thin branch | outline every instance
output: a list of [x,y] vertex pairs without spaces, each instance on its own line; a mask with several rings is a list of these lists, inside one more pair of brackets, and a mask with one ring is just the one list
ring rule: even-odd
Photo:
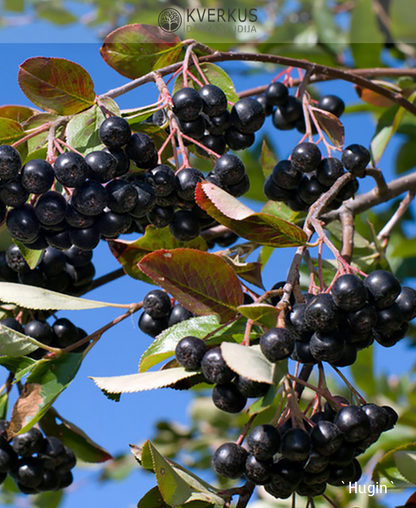
[[244,493],[241,494],[238,500],[237,504],[235,508],[246,508],[251,497],[254,491],[255,485],[249,481],[244,485]]
[[117,279],[125,275],[126,275],[126,273],[123,268],[119,268],[94,280],[89,288],[87,292],[89,292]]
[[366,171],[366,175],[371,177],[375,180],[379,194],[382,195],[388,195],[389,193],[388,187],[383,174],[378,168],[367,168]]
[[340,217],[342,232],[342,242],[341,255],[347,263],[351,263],[352,258],[353,254],[354,242],[353,243],[354,235],[354,216],[350,211],[346,209],[341,213]]
[[416,172],[404,176],[387,183],[388,194],[380,195],[377,186],[365,194],[361,194],[347,201],[338,209],[330,212],[322,216],[322,219],[327,223],[340,218],[341,213],[347,209],[355,215],[362,213],[377,205],[398,197],[401,194],[407,191],[416,192]]
[[415,196],[415,192],[409,191],[405,198],[403,199],[398,208],[394,214],[387,223],[378,234],[377,238],[380,242],[384,240],[388,240],[394,227],[396,226],[408,209]]
[[[416,116],[416,106],[410,102],[401,94],[387,89],[356,73],[350,71],[312,63],[307,61],[274,55],[239,52],[226,52],[216,51],[212,54],[200,57],[199,62],[252,61],[275,64],[299,68],[307,70],[313,68],[316,75],[322,76],[326,79],[341,79],[372,91],[391,100]],[[100,98],[105,97],[115,98],[144,84],[149,82],[154,81],[154,71],[148,74],[119,87],[111,90],[100,96]],[[176,72],[183,64],[180,62],[158,70],[157,72],[161,77]],[[408,74],[409,70],[404,70],[398,75],[416,75],[413,73]]]

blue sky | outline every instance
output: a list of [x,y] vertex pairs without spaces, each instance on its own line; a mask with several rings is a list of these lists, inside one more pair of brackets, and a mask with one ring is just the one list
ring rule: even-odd
[[[113,454],[127,450],[128,444],[141,442],[152,435],[155,422],[167,418],[186,424],[188,420],[187,405],[190,399],[187,393],[165,390],[123,396],[118,404],[107,400],[88,377],[136,373],[139,357],[152,340],[138,331],[137,316],[125,321],[105,334],[84,362],[77,378],[56,404],[57,409],[64,416],[78,425]],[[57,28],[44,23],[36,23],[32,26],[0,30],[2,57],[1,104],[30,104],[19,88],[17,81],[18,65],[31,56],[53,56],[67,58],[80,64],[91,74],[98,94],[125,83],[126,79],[120,76],[105,64],[98,52],[100,45],[91,31],[79,26]],[[142,495],[154,485],[154,478],[137,470],[124,484],[87,482],[83,480],[95,474],[94,470],[76,473],[77,486],[64,503],[64,508],[77,508],[91,503],[95,506],[125,508],[135,506]],[[151,287],[125,276],[108,287],[98,289],[87,296],[93,299],[127,303],[140,301]],[[403,343],[390,350],[376,349],[377,368],[398,375],[414,366],[414,358]],[[375,128],[372,119],[365,115],[345,116],[346,144],[357,142],[368,146]],[[90,333],[119,314],[115,309],[59,313],[72,320]],[[267,288],[285,278],[293,253],[292,248],[275,252],[264,273]],[[227,65],[223,67],[230,72],[238,90],[268,83],[272,74],[240,75],[241,65]],[[117,100],[121,108],[137,107],[154,101],[157,93],[152,85],[147,85]],[[281,157],[287,157],[300,138],[297,132],[275,132],[268,121],[268,128],[279,151]],[[93,254],[98,277],[120,266],[110,254],[105,244],[101,243]],[[348,102],[357,102],[355,93],[350,84],[327,83],[319,86],[323,93],[338,93]],[[394,140],[382,160],[381,167],[387,179],[391,178],[395,151],[398,145]],[[369,181],[361,186],[368,189]],[[35,39],[45,44],[34,44]]]

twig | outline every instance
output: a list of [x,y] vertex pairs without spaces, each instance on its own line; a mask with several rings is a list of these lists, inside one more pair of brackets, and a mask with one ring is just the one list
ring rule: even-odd
[[405,198],[402,201],[396,211],[390,219],[378,234],[377,238],[380,242],[384,240],[388,240],[394,227],[395,227],[402,218],[408,209],[415,196],[415,191],[409,191]]
[[255,485],[251,482],[249,481],[248,480],[244,486],[244,493],[240,494],[240,496],[237,503],[235,508],[246,508],[251,497],[254,491]]
[[353,241],[354,237],[354,216],[350,211],[346,209],[341,213],[340,217],[342,232],[342,242],[341,255],[347,263],[351,263],[353,253],[354,243]]
[[331,365],[331,366],[344,382],[348,388],[351,392],[353,394],[364,404],[366,404],[366,400],[361,395],[355,388],[341,372],[338,368],[333,365]]
[[383,174],[378,168],[367,168],[366,170],[366,174],[367,176],[371,176],[375,181],[377,186],[376,188],[378,191],[380,195],[389,194],[389,190]]
[[236,442],[236,444],[241,445],[243,442],[250,429],[251,425],[253,422],[257,415],[252,415],[248,421],[245,425],[239,437]]
[[338,504],[329,497],[327,495],[323,494],[322,493],[322,497],[327,501],[335,508],[340,508]]
[[18,140],[14,143],[11,146],[15,148],[21,144],[22,144],[32,138],[50,129],[51,123],[46,123],[36,129],[32,132],[30,132],[25,136]]

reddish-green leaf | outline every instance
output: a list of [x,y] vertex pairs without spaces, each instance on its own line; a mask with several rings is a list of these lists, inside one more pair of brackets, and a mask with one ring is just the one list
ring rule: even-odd
[[101,55],[105,61],[110,66],[123,76],[133,79],[176,62],[182,50],[181,42],[178,36],[173,33],[169,33],[164,31],[158,27],[152,25],[138,24],[132,24],[117,29],[107,36],[100,50]]
[[379,107],[389,107],[394,106],[394,102],[387,98],[371,90],[355,85],[354,87],[358,96],[363,101],[369,104]]
[[264,289],[261,273],[262,267],[261,263],[257,262],[241,262],[236,259],[232,258],[228,256],[224,256],[224,259],[233,267],[235,272],[243,279],[252,284],[253,284],[262,289]]
[[18,122],[24,122],[37,113],[35,109],[29,107],[17,105],[5,105],[0,107],[0,118],[8,118],[14,120]]
[[278,163],[275,155],[269,147],[265,139],[263,141],[260,160],[262,170],[265,177],[266,178],[272,173],[274,166]]
[[244,205],[239,201],[212,183],[204,182],[198,184],[196,191],[196,200],[197,204],[216,220],[230,229],[239,235],[253,242],[274,247],[286,247],[303,245],[307,238],[305,232],[300,228],[283,219],[264,213],[256,213]]
[[321,128],[326,134],[333,144],[337,147],[342,147],[344,143],[345,134],[343,125],[337,116],[327,111],[322,110],[317,108],[311,108]]
[[109,246],[111,251],[114,256],[122,265],[127,274],[134,278],[150,283],[153,282],[138,268],[138,263],[142,260],[144,256],[158,249],[174,249],[183,247],[194,248],[200,250],[207,250],[206,242],[200,237],[188,242],[180,242],[174,239],[170,232],[168,227],[159,229],[151,225],[146,228],[145,235],[133,242],[129,241],[118,240],[108,241]]
[[198,315],[218,314],[222,323],[234,318],[237,312],[236,308],[243,303],[243,294],[239,280],[234,271],[228,263],[217,255],[190,249],[176,249],[171,251],[160,250],[145,256],[139,264],[140,269],[155,282],[171,294],[186,308]]
[[25,133],[21,124],[14,120],[7,118],[0,117],[0,145],[8,144],[12,144],[20,139],[24,137]]
[[36,105],[47,111],[63,115],[71,115],[79,112],[94,104],[95,96],[93,81],[85,69],[79,65],[66,59],[58,58],[34,57],[25,61],[20,67],[18,77],[19,85],[27,97]]

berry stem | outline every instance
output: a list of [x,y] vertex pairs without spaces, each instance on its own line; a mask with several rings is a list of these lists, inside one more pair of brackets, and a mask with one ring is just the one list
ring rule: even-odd
[[322,496],[332,507],[336,508],[340,508],[338,504],[328,496],[324,494],[322,494]]
[[209,82],[205,75],[205,74],[199,64],[199,62],[195,54],[193,52],[192,55],[192,59],[195,66],[203,80],[205,84],[209,84]]
[[236,442],[237,445],[241,445],[243,442],[248,433],[253,422],[257,415],[252,415],[245,425],[241,433]]
[[194,46],[193,42],[187,47],[183,63],[183,81],[184,87],[188,87],[188,82],[189,62]]
[[321,240],[319,244],[318,253],[318,265],[319,277],[320,287],[320,291],[323,292],[325,284],[324,285],[323,274],[322,259],[322,255],[323,241]]
[[351,392],[361,403],[366,404],[366,400],[361,395],[355,388],[342,373],[338,368],[333,365],[330,365],[344,382]]
[[189,77],[190,78],[201,87],[205,85],[199,80],[188,70],[186,73]]
[[47,123],[37,128],[32,132],[30,132],[25,136],[23,137],[11,145],[11,146],[15,148],[30,139],[38,135],[39,134],[49,130],[51,123]]
[[169,143],[170,142],[171,142],[173,136],[175,135],[176,131],[175,129],[172,129],[165,141],[163,143],[161,147],[158,152],[158,164],[161,164],[162,161],[161,158],[163,152],[166,148]]
[[217,158],[220,158],[221,156],[212,150],[208,148],[199,142],[192,138],[184,134],[182,134],[182,137],[196,145],[200,147],[205,151],[210,154]]
[[80,155],[83,157],[83,154],[77,150],[72,147],[67,143],[61,139],[60,138],[56,138],[56,142],[62,145],[67,148],[67,149]]
[[252,319],[248,319],[246,325],[243,342],[242,341],[242,345],[249,347],[250,345],[250,335],[253,324],[253,320]]

